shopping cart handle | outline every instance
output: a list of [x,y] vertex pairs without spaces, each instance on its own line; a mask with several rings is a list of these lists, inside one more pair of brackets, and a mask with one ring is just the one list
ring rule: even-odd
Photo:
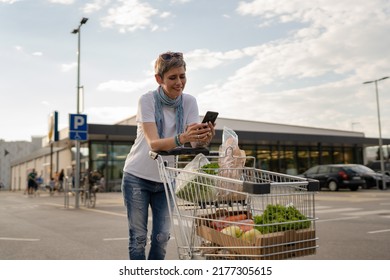
[[149,153],[152,158],[155,159],[160,155],[164,156],[171,155],[196,155],[201,153],[205,155],[207,155],[211,152],[206,148],[202,147],[203,148],[182,147],[178,147],[167,151],[155,151],[157,152],[150,151]]

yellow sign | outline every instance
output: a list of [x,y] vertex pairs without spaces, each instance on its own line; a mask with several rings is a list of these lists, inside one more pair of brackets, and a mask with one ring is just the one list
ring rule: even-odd
[[49,142],[53,141],[54,131],[54,113],[55,112],[51,113],[49,117],[48,128],[48,138]]

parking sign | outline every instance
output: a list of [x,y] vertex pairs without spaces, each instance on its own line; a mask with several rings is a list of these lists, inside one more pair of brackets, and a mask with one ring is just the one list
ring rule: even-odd
[[84,141],[88,139],[88,132],[87,115],[81,114],[70,114],[69,123],[69,139],[72,140],[77,140]]

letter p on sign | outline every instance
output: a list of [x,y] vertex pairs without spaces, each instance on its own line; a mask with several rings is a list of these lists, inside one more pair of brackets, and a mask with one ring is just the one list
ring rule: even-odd
[[71,114],[70,117],[70,130],[73,131],[87,131],[87,117],[86,115],[76,114]]
[[82,130],[81,128],[85,126],[86,122],[85,118],[84,117],[80,115],[76,115],[74,119],[74,130]]

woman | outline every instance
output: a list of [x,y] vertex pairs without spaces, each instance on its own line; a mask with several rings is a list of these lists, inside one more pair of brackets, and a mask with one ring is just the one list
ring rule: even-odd
[[137,137],[127,157],[124,168],[124,173],[122,181],[122,191],[127,209],[129,228],[129,258],[142,260],[146,259],[145,250],[147,239],[148,208],[151,207],[153,219],[151,237],[151,245],[147,260],[161,260],[165,258],[167,244],[170,237],[170,218],[164,188],[159,175],[156,162],[149,157],[149,151],[166,151],[190,142],[192,147],[206,146],[215,134],[214,126],[210,123],[204,124],[199,124],[199,113],[196,100],[193,96],[182,93],[186,83],[186,65],[182,53],[166,52],[158,56],[155,65],[155,79],[159,86],[156,90],[147,93],[140,97],[138,105],[137,120]]

